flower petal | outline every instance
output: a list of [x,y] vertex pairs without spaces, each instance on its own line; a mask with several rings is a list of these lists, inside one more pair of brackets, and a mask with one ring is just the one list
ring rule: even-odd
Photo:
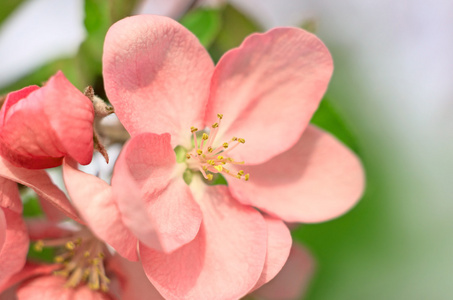
[[332,59],[327,48],[316,36],[303,30],[295,28],[277,28],[262,34],[254,34],[248,37],[239,48],[231,50],[224,55],[216,67],[211,84],[211,93],[206,115],[207,125],[216,122],[217,113],[225,114],[218,135],[222,142],[230,140],[233,136],[244,138],[247,144],[235,149],[233,158],[238,161],[244,161],[249,164],[257,164],[268,160],[272,157],[287,150],[297,142],[312,116],[327,88],[333,69]]
[[0,277],[0,286],[2,286],[9,278],[13,274],[20,271],[25,264],[29,243],[26,227],[22,219],[22,215],[8,209],[0,208],[1,212],[4,216],[6,223],[6,233],[3,246],[0,250],[0,264],[1,268]]
[[194,239],[199,229],[202,217],[201,211],[194,199],[187,184],[183,181],[181,172],[175,177],[177,167],[175,153],[170,143],[170,134],[164,134],[160,135],[148,133],[143,133],[132,138],[124,147],[115,166],[112,182],[112,187],[125,223],[138,238],[142,242],[152,248],[166,252],[170,252]]
[[145,272],[152,283],[165,299],[237,299],[244,295],[254,286],[262,271],[266,253],[267,235],[266,225],[260,213],[254,209],[240,204],[232,198],[226,186],[212,186],[201,192],[197,198],[203,213],[203,223],[197,236],[192,242],[169,254],[156,251],[140,244],[140,252]]
[[282,269],[273,280],[254,292],[253,295],[259,299],[268,300],[287,300],[300,299],[305,292],[314,271],[314,263],[313,259],[306,249],[305,249],[299,245],[294,245],[291,249],[288,260]]
[[268,234],[268,242],[266,259],[262,273],[258,281],[255,285],[252,291],[257,289],[274,278],[280,271],[286,262],[291,249],[292,241],[290,231],[283,221],[266,215],[263,216],[267,224]]
[[359,200],[364,188],[364,176],[362,167],[359,160],[351,151],[329,134],[313,126],[309,126],[299,141],[293,148],[263,164],[252,166],[245,166],[244,170],[251,174],[248,182],[233,179],[228,181],[232,192],[238,200],[245,204],[249,204],[257,207],[288,222],[319,222],[336,217],[346,212]]
[[164,299],[149,281],[144,272],[142,264],[139,262],[131,262],[124,259],[119,256],[113,256],[108,262],[108,267],[109,271],[113,271],[119,279],[121,299],[134,300],[142,300],[145,294],[147,299],[158,300],[164,300]]
[[58,73],[50,79],[45,86],[30,93],[24,99],[18,100],[16,95],[26,95],[25,91],[22,90],[8,97],[6,105],[2,112],[4,116],[0,134],[0,145],[1,155],[17,166],[32,169],[50,168],[60,165],[64,156],[69,155],[82,164],[88,164],[91,160],[93,149],[93,130],[92,126],[94,115],[93,107],[90,101],[67,80],[62,73]]
[[[5,290],[13,287],[20,282],[25,280],[36,275],[49,274],[53,271],[61,267],[61,265],[54,264],[50,265],[41,265],[30,263],[26,263],[24,267],[17,273],[10,277],[8,281],[1,285],[0,286],[0,299],[3,300],[3,298],[1,298],[2,294]],[[14,297],[16,292],[14,289]],[[5,298],[6,300],[10,298]],[[15,297],[12,299],[16,299]]]
[[142,15],[123,19],[112,26],[107,33],[104,47],[103,66],[104,83],[108,98],[114,106],[118,117],[132,136],[143,132],[168,133],[172,134],[172,143],[173,147],[179,144],[189,146],[190,126],[201,126],[208,97],[209,89],[209,82],[214,67],[211,58],[195,36],[177,22],[166,17],[146,15]]
[[124,224],[116,202],[113,195],[112,188],[105,182],[97,177],[78,170],[65,161],[63,167],[63,174],[66,187],[73,202],[93,233],[110,245],[121,255],[132,261],[138,260],[137,251],[137,239]]
[[46,276],[40,276],[25,282],[17,289],[17,296],[18,300],[40,300],[44,299],[49,300],[72,300],[76,299],[93,300],[113,300],[113,298],[107,294],[97,291],[92,290],[86,285],[80,285],[76,288],[65,288],[65,278],[52,275],[48,275]]
[[19,192],[17,183],[6,178],[0,177],[0,207],[7,208],[17,213],[22,213],[23,208]]
[[43,170],[32,170],[16,167],[2,157],[0,155],[0,176],[27,186],[31,188],[39,195],[41,199],[48,201],[63,212],[69,217],[78,222],[83,224],[84,222],[79,218],[77,213],[74,208],[65,195],[59,188],[52,183],[48,174]]

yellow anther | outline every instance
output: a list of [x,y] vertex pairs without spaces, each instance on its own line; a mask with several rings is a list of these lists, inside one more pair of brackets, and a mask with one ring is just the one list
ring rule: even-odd
[[239,139],[237,137],[233,137],[232,140],[233,141],[237,141]]
[[106,284],[101,284],[101,290],[104,292],[108,292],[109,290],[108,285]]
[[207,149],[209,153],[210,151],[210,154],[213,150],[213,148],[209,146]]
[[217,122],[213,124],[212,127],[213,128],[217,128],[219,125]]
[[65,270],[57,270],[59,271],[54,271],[53,274],[57,276],[67,277],[69,276],[69,272]]
[[208,166],[207,165],[203,165],[202,168],[205,172],[206,171],[208,170]]
[[213,167],[220,172],[222,172],[223,168],[223,166],[222,165],[218,165]]
[[219,160],[225,159],[224,158],[224,157],[220,155],[216,158]]
[[217,116],[220,120],[221,119],[223,118],[223,114],[217,114]]
[[99,282],[90,282],[88,285],[91,290],[98,290],[99,288]]
[[69,250],[74,250],[76,246],[74,242],[70,241],[65,244],[65,248]]
[[213,160],[208,160],[207,163],[214,166],[215,165],[215,161]]
[[198,128],[192,126],[191,129],[191,131],[192,133],[198,131]]
[[191,155],[190,154],[186,154],[186,158],[189,159],[191,158]]
[[241,138],[239,138],[238,141],[243,144],[245,143],[245,139]]
[[85,251],[84,253],[84,257],[87,258],[92,254],[88,251]]
[[196,151],[198,155],[200,155],[204,152],[200,149],[199,149]]
[[42,240],[38,240],[34,245],[34,249],[35,251],[40,252],[42,251],[44,246],[44,242]]
[[241,178],[241,175],[235,175],[236,178],[239,179]]
[[57,256],[54,258],[54,262],[59,263],[63,263],[64,262],[64,258],[61,256]]
[[223,146],[225,149],[229,147],[227,146],[229,146],[227,142],[223,143]]
[[244,175],[244,171],[243,170],[239,170],[241,171],[238,171],[238,175],[242,175],[240,176]]
[[207,180],[210,181],[213,179],[213,174],[207,174]]
[[98,265],[100,263],[100,259],[98,258],[93,258],[91,262],[93,265]]
[[207,140],[209,137],[209,135],[205,133],[203,133],[202,138],[203,140]]
[[245,181],[248,181],[250,177],[250,174],[247,173],[247,175],[246,173],[244,177]]

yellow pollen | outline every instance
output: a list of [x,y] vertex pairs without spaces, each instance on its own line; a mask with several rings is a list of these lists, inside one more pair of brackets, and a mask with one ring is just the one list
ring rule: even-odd
[[243,144],[245,143],[245,139],[241,138],[239,138],[238,141]]
[[190,154],[186,154],[186,158],[189,159],[191,158]]
[[217,116],[220,120],[221,119],[223,118],[223,114],[219,114],[218,112]]
[[237,141],[239,139],[237,137],[233,137],[232,140],[233,141]]
[[239,170],[241,171],[238,171],[238,175],[242,175],[240,176],[244,175],[244,171],[243,170]]
[[74,250],[76,246],[74,242],[70,241],[65,244],[66,249],[70,250]]
[[210,151],[210,154],[213,150],[213,148],[209,146],[207,149],[209,153]]
[[236,175],[235,177],[238,179],[242,178],[241,177],[241,175]]
[[218,128],[219,124],[217,122],[213,124],[212,127],[213,128]]
[[198,131],[198,128],[192,126],[191,129],[191,131],[192,133]]
[[223,166],[222,165],[218,165],[213,167],[220,172],[222,172],[223,168]]
[[224,142],[226,143],[222,143],[224,144],[222,145],[225,149],[229,147],[227,146],[229,146],[227,142]]
[[207,180],[210,181],[213,179],[213,174],[207,174]]
[[245,174],[244,179],[245,177],[245,181],[248,181],[250,177],[250,174],[246,173],[248,174]]
[[88,251],[85,251],[84,253],[84,257],[87,258],[92,254]]
[[224,157],[220,155],[216,158],[219,160],[225,159],[224,158]]
[[205,133],[203,133],[202,138],[203,140],[207,140],[209,137],[209,135]]
[[105,256],[104,253],[100,252],[98,253],[98,257],[102,259],[106,257]]
[[208,166],[204,165],[203,164],[202,168],[205,172],[206,171],[208,170]]
[[34,249],[38,252],[41,252],[42,251],[44,246],[44,242],[42,240],[38,240],[34,245]]
[[200,149],[197,150],[198,155],[200,155],[204,152]]
[[215,161],[213,160],[208,160],[207,163],[214,166],[215,165]]

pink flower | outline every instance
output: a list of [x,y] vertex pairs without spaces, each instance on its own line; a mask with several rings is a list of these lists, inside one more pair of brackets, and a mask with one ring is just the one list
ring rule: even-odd
[[31,86],[9,94],[0,112],[0,263],[1,267],[0,280],[0,285],[10,276],[21,269],[25,263],[29,242],[27,232],[21,215],[22,211],[22,206],[16,182],[32,188],[45,203],[44,208],[49,203],[56,207],[75,220],[80,221],[77,213],[64,194],[53,184],[45,171],[36,169],[51,167],[61,164],[64,156],[72,156],[81,163],[90,163],[93,150],[92,135],[93,109],[90,100],[68,82],[63,73],[59,72],[50,79],[44,87]]
[[71,156],[81,164],[89,164],[93,154],[93,131],[92,127],[94,115],[93,105],[90,100],[79,91],[64,77],[63,73],[57,72],[41,89],[37,86],[30,86],[18,91],[9,93],[0,111],[0,155],[7,159],[16,166],[32,169],[39,169],[55,167],[61,164],[64,156]]
[[313,274],[315,265],[313,259],[308,251],[299,245],[296,244],[292,246],[288,259],[280,272],[270,281],[255,291],[251,294],[254,298],[264,300],[288,300],[301,299],[305,292]]
[[56,258],[56,264],[47,264],[28,263],[18,272],[10,277],[8,281],[0,285],[0,297],[10,294],[13,299],[29,300],[34,299],[127,299],[136,300],[143,299],[143,295],[147,295],[147,299],[160,300],[162,298],[147,279],[140,264],[127,261],[119,256],[108,252],[105,244],[92,235],[88,229],[82,227],[76,230],[67,230],[48,222],[40,220],[29,223],[30,239],[35,240],[39,238],[34,247],[38,249],[46,246],[61,247],[57,249],[61,253]]
[[[251,35],[239,48],[228,51],[215,68],[207,52],[190,32],[171,19],[155,16],[136,16],[122,20],[112,26],[106,37],[103,61],[106,92],[120,119],[133,138],[125,146],[115,166],[111,186],[93,176],[78,171],[67,164],[63,165],[65,180],[70,196],[93,231],[128,259],[137,259],[136,241],[146,274],[158,291],[167,299],[231,299],[241,297],[272,279],[284,265],[291,247],[291,238],[288,229],[282,220],[294,222],[319,222],[341,215],[355,204],[363,190],[363,174],[361,166],[355,155],[330,135],[308,124],[326,89],[332,72],[332,62],[328,49],[313,35],[297,28],[278,28],[263,34]],[[224,174],[229,186],[205,184],[218,173]],[[177,157],[174,150],[178,146],[176,151],[186,153]],[[197,135],[197,128],[205,133]]]

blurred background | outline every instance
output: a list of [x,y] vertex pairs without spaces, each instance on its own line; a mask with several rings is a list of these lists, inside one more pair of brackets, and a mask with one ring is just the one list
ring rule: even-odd
[[252,32],[263,31],[276,26],[297,26],[316,33],[327,45],[334,58],[335,70],[328,92],[313,122],[336,135],[360,156],[366,169],[367,187],[364,197],[353,210],[338,219],[321,224],[309,224],[298,227],[293,232],[294,239],[308,248],[316,259],[317,268],[304,297],[308,300],[395,299],[453,299],[453,76],[453,1],[438,1],[288,0],[232,0],[228,1],[156,0],[139,1],[103,0],[2,0],[0,7],[0,95],[33,84],[41,84],[59,69],[80,89],[92,84],[97,94],[103,96],[101,61],[103,39],[108,28],[114,22],[131,14],[150,13],[166,15],[176,19],[196,34],[215,60],[228,50],[239,45],[243,38]]

